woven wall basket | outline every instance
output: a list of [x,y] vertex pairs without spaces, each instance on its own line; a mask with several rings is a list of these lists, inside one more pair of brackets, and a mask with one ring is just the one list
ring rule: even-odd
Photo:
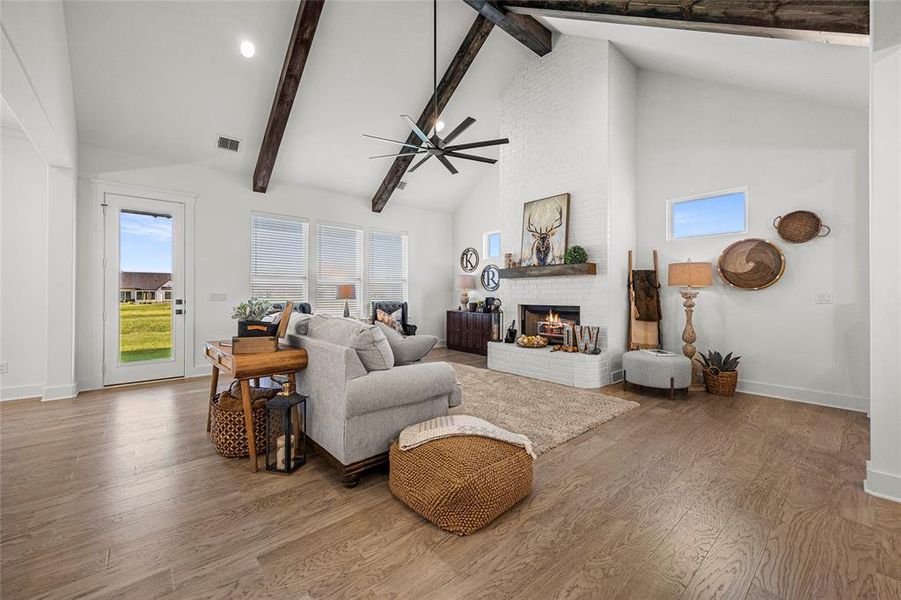
[[783,275],[785,268],[785,258],[780,249],[766,240],[754,238],[738,241],[728,246],[719,257],[718,264],[718,271],[723,280],[731,286],[742,289],[757,290],[766,288],[776,283]]
[[819,216],[810,211],[800,210],[776,218],[773,223],[780,237],[785,241],[791,243],[804,243],[818,237],[825,237],[831,232],[830,228],[823,224]]

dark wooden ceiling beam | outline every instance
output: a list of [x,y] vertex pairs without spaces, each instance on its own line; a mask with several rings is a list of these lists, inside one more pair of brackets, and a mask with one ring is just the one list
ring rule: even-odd
[[[437,89],[437,101],[439,116],[445,108],[494,26],[492,22],[480,14],[476,18],[439,83]],[[412,161],[413,157],[398,157],[394,161],[372,200],[372,212],[381,212],[385,206]],[[430,97],[416,124],[422,131],[429,132],[432,128],[434,117],[434,94]],[[419,147],[422,141],[413,133],[409,133],[406,143]]]
[[324,4],[324,0],[301,0],[291,37],[261,146],[253,177],[253,191],[266,193],[280,146],[298,89]]
[[498,6],[494,0],[463,0],[468,4],[493,23],[528,48],[540,56],[548,54],[552,48],[552,37],[551,32],[533,17],[509,12]]
[[[642,24],[755,35],[767,35],[763,30],[775,32],[769,37],[796,37],[780,34],[778,30],[787,30],[864,36],[869,34],[869,0],[500,0],[499,5],[502,9],[526,15],[537,15],[588,19],[613,22]],[[826,36],[821,36],[822,41],[832,41]],[[800,39],[819,39],[810,36]]]

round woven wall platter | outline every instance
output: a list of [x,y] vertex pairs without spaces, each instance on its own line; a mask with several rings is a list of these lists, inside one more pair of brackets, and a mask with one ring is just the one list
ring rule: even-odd
[[783,275],[785,268],[785,259],[780,249],[765,239],[752,238],[738,241],[728,246],[721,254],[718,261],[718,271],[723,280],[731,286],[742,289],[757,290],[766,288],[776,283]]

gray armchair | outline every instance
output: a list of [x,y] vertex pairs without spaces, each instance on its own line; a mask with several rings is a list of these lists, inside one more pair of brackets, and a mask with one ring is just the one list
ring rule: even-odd
[[358,483],[361,473],[387,462],[389,444],[406,426],[448,414],[448,408],[461,404],[462,394],[452,367],[446,363],[423,363],[367,372],[354,348],[290,332],[287,339],[290,345],[306,349],[308,353],[308,367],[297,374],[297,389],[302,394],[308,396],[306,432],[313,448],[329,463],[339,471],[345,486],[352,487]]
[[391,314],[400,309],[402,310],[401,322],[405,335],[416,335],[417,326],[408,323],[408,304],[404,301],[377,301],[372,303],[372,313],[371,318],[373,322],[377,321],[377,310],[380,309],[386,313]]

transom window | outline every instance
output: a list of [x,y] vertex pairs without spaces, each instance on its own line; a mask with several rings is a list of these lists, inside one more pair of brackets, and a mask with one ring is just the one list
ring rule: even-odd
[[747,188],[738,188],[674,200],[668,202],[668,240],[674,240],[698,237],[747,233]]

